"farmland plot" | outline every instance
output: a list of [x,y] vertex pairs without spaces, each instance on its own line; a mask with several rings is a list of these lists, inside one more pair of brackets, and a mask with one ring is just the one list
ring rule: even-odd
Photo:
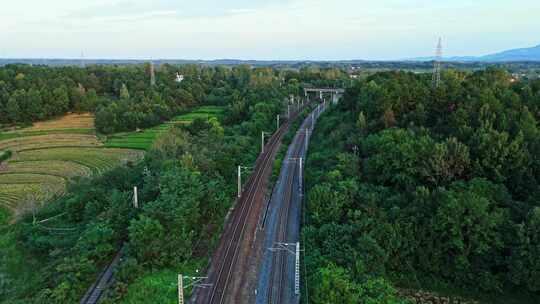
[[157,137],[171,129],[175,124],[189,124],[198,118],[208,119],[211,118],[218,118],[222,116],[225,108],[217,106],[203,106],[192,111],[192,112],[180,115],[169,121],[158,126],[138,132],[133,132],[117,134],[109,136],[105,144],[106,147],[115,148],[125,148],[132,149],[149,150]]
[[15,216],[22,214],[30,206],[36,206],[56,196],[63,195],[69,180],[78,177],[88,177],[101,174],[117,166],[137,161],[143,157],[144,151],[128,149],[112,148],[103,148],[104,144],[95,136],[94,119],[91,114],[69,114],[59,119],[37,123],[33,127],[8,132],[0,133],[0,151],[11,151],[12,155],[9,160],[0,165],[0,207],[8,210]]

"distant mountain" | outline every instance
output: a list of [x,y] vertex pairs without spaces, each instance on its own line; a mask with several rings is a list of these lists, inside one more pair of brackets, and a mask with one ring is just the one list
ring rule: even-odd
[[529,48],[514,49],[484,56],[479,58],[483,61],[540,61],[540,45]]
[[[540,44],[534,47],[526,48],[514,49],[492,54],[477,57],[473,56],[466,56],[446,57],[442,60],[453,62],[504,62],[527,61],[540,61]],[[410,59],[407,61],[431,61],[435,60],[435,57],[420,57],[416,58]]]

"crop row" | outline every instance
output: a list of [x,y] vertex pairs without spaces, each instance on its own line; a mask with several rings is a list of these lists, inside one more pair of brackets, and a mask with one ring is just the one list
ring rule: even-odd
[[31,184],[0,184],[0,206],[1,206],[13,211],[22,203],[26,201],[31,201],[35,203],[39,203],[48,199],[56,195],[62,195],[65,190],[65,183],[57,184]]
[[51,134],[49,135],[34,136],[28,137],[23,137],[5,140],[0,142],[0,150],[11,150],[16,152],[24,150],[68,146],[79,146],[84,147],[101,146],[102,144],[95,135],[73,134]]
[[91,169],[93,174],[100,174],[116,166],[141,159],[144,154],[142,151],[108,148],[52,148],[48,149],[43,149],[19,152],[17,161],[65,161],[77,163]]
[[59,183],[61,184],[65,183],[65,178],[56,176],[44,174],[20,173],[2,173],[0,176],[0,185],[21,184],[39,184],[50,183],[55,184]]
[[22,162],[18,161],[8,163],[6,172],[11,173],[23,173],[46,174],[61,176],[67,178],[71,178],[79,176],[89,177],[92,173],[91,169],[84,165],[69,161],[51,160],[45,161],[26,161]]
[[22,130],[25,131],[30,131],[53,130],[57,129],[80,128],[94,128],[94,118],[93,114],[87,113],[81,114],[69,114],[57,119],[40,122],[35,123],[32,127]]

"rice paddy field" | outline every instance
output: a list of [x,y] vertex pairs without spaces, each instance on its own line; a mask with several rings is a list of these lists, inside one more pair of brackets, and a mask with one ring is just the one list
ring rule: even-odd
[[90,114],[69,114],[59,119],[36,123],[32,127],[0,133],[0,152],[9,150],[13,153],[11,158],[0,165],[0,208],[5,216],[6,209],[9,214],[18,214],[27,203],[40,204],[54,197],[64,195],[68,181],[78,177],[88,177],[101,174],[117,166],[136,161],[143,157],[144,151],[129,149],[107,148],[101,140],[96,136],[94,126],[94,117]]
[[0,133],[0,152],[9,150],[13,153],[11,158],[0,165],[0,216],[5,217],[6,211],[11,214],[20,214],[23,207],[29,203],[42,203],[54,197],[63,195],[69,181],[78,177],[89,177],[99,175],[115,167],[140,160],[144,155],[145,151],[151,148],[156,138],[177,124],[189,124],[197,118],[220,118],[223,114],[224,108],[215,106],[204,106],[182,115],[177,116],[172,120],[156,127],[138,132],[116,134],[105,138],[96,136],[94,124],[94,118],[92,114],[69,114],[54,120],[35,123],[32,127]]
[[105,147],[114,148],[124,148],[133,149],[148,150],[151,148],[154,141],[160,134],[166,132],[176,124],[189,124],[198,118],[202,118],[206,119],[213,118],[218,118],[222,117],[224,111],[224,107],[214,106],[202,106],[188,113],[180,115],[170,121],[153,128],[147,129],[140,132],[121,133],[109,136],[105,142]]
[[93,114],[89,113],[84,113],[82,114],[68,114],[57,119],[34,123],[32,127],[24,129],[28,131],[32,132],[37,131],[59,130],[66,129],[94,129],[94,118]]

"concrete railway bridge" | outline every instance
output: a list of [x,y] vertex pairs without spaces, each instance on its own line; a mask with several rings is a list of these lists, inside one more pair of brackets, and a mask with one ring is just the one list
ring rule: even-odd
[[306,98],[309,98],[311,94],[312,95],[318,96],[322,101],[326,95],[330,95],[332,103],[336,104],[343,95],[345,91],[344,89],[328,88],[304,88],[304,94]]

